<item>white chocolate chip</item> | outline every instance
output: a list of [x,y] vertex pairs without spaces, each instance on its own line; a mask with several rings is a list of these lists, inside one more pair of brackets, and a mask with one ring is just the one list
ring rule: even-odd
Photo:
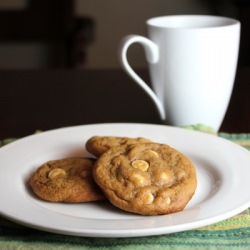
[[66,173],[63,169],[59,168],[54,168],[56,169],[52,169],[48,174],[48,177],[53,180],[54,179],[58,177],[62,177],[66,175]]
[[166,204],[167,202],[168,206],[171,202],[171,200],[169,196],[166,200]]
[[159,176],[159,179],[163,182],[167,182],[168,181],[170,177],[168,173],[164,172],[161,172]]
[[142,186],[145,182],[145,178],[141,175],[137,173],[133,173],[130,177],[130,180],[137,186]]
[[132,162],[132,166],[137,169],[144,171],[148,171],[146,170],[150,167],[149,166],[148,162],[147,162],[143,160],[135,160]]
[[157,158],[159,156],[157,152],[152,150],[147,150],[145,153],[150,156],[153,157]]
[[157,171],[155,178],[156,183],[160,185],[164,185],[172,183],[171,182],[171,172],[167,170],[161,170]]
[[145,204],[147,204],[148,205],[153,203],[154,199],[154,197],[152,193],[146,193],[144,197]]

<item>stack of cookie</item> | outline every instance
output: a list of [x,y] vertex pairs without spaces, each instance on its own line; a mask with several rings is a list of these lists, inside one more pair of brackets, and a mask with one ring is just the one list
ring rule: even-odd
[[48,162],[39,168],[32,176],[30,182],[32,188],[39,197],[45,200],[53,201],[76,202],[96,201],[98,200],[107,199],[115,206],[125,211],[145,215],[150,215],[167,214],[183,210],[195,192],[197,184],[196,172],[194,167],[190,160],[180,152],[167,145],[156,143],[144,138],[111,137],[99,136],[93,136],[86,143],[86,149],[97,158],[95,160],[91,159],[72,158]]

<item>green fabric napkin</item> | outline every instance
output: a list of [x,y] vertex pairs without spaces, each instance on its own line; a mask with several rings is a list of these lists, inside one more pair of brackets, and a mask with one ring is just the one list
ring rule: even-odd
[[[139,250],[171,250],[193,250],[197,249],[206,250],[215,250],[250,249],[250,213],[248,208],[245,212],[223,221],[215,224],[194,230],[158,236],[129,238],[96,238],[68,236],[50,233],[25,227],[9,221],[0,216],[0,249],[13,250],[49,249],[53,250],[57,249],[64,250],[78,249],[87,250],[124,250],[128,249]],[[250,134],[235,134],[219,133],[218,136],[222,137],[235,142],[250,150]],[[15,139],[1,140],[0,145],[5,145]]]

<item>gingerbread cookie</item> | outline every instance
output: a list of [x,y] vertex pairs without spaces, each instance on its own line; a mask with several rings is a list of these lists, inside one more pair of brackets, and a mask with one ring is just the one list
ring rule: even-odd
[[109,136],[92,136],[86,143],[86,147],[87,151],[98,157],[109,149],[116,146],[134,144],[139,143],[143,143],[152,142],[148,139],[140,137],[136,138],[123,137]]
[[50,161],[44,164],[37,169],[30,179],[30,185],[37,196],[44,200],[55,202],[87,202],[92,201],[101,200],[105,198],[103,194],[99,188],[95,183],[92,176],[92,172],[93,166],[95,162],[93,159],[81,158],[67,158],[65,159]]
[[172,148],[167,145],[155,143],[142,143],[138,144],[117,146],[110,149],[100,156],[95,165],[93,171],[93,175],[96,182],[101,188],[111,203],[121,209],[130,212],[145,215],[150,215],[167,214],[183,210],[195,192],[197,184],[195,168],[188,158],[178,151]]

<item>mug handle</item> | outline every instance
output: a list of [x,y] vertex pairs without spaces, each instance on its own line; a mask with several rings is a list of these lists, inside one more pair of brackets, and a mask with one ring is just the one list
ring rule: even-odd
[[136,35],[129,35],[125,37],[124,37],[121,42],[120,44],[119,53],[121,63],[124,69],[133,80],[141,87],[148,94],[155,104],[162,120],[164,121],[166,118],[165,110],[163,105],[157,96],[154,92],[135,72],[131,67],[128,62],[127,57],[127,51],[130,45],[134,43],[139,43],[144,47],[147,61],[152,64],[157,63],[159,60],[159,50],[157,45],[153,42],[147,38],[142,36]]

